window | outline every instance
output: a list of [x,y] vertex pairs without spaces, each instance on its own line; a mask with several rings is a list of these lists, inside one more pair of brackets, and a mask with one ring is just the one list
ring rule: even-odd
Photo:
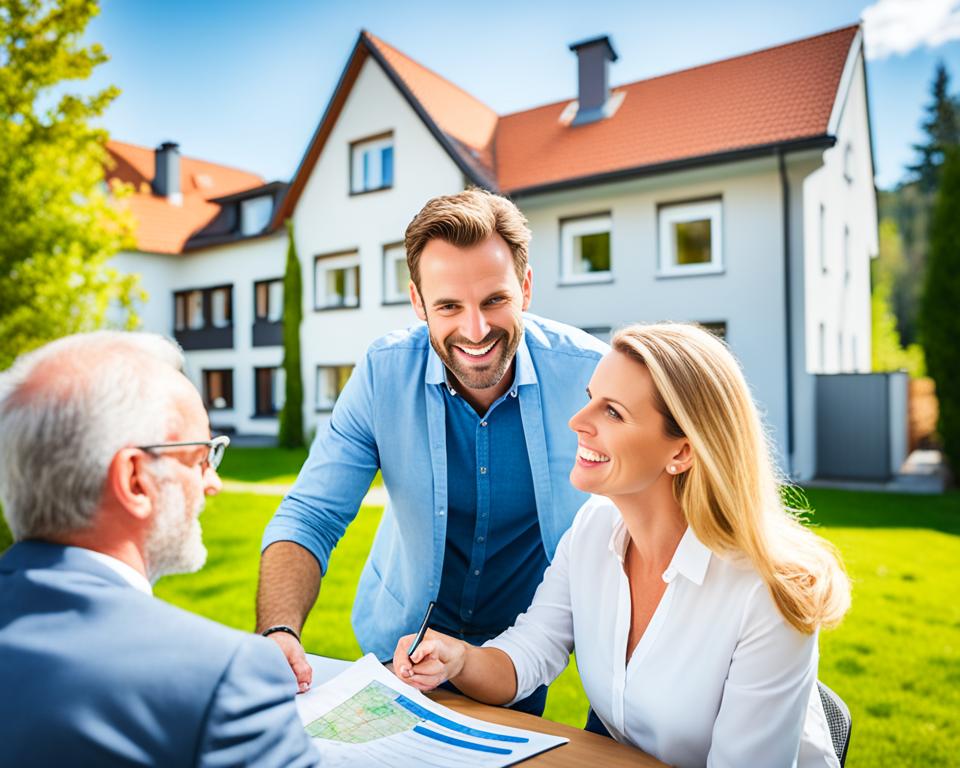
[[262,281],[254,283],[255,297],[255,317],[257,322],[281,322],[283,315],[283,279],[275,279],[266,281]]
[[355,194],[393,187],[394,162],[393,151],[393,135],[389,134],[353,143],[350,148],[351,174],[351,193]]
[[826,212],[824,204],[820,204],[819,209],[818,237],[819,247],[819,253],[820,265],[822,273],[826,273],[828,270],[827,266],[826,245]]
[[726,321],[707,321],[698,323],[703,329],[713,334],[722,340],[727,340],[727,325]]
[[255,368],[255,416],[274,416],[282,409],[285,392],[285,385],[284,370],[279,367],[266,367],[262,368]]
[[659,210],[659,271],[661,275],[668,276],[713,273],[722,272],[722,228],[721,219],[722,205],[720,199],[699,202],[662,206]]
[[561,284],[572,284],[605,280],[609,280],[611,276],[611,217],[608,213],[561,221],[561,261],[560,280]]
[[175,331],[194,331],[206,328],[227,328],[232,326],[232,286],[221,286],[216,288],[198,289],[174,293],[175,307]]
[[241,233],[246,236],[258,234],[264,230],[269,223],[273,210],[273,197],[268,195],[241,201],[240,207]]
[[844,148],[843,165],[843,174],[844,178],[848,184],[852,184],[853,180],[853,147],[851,143],[847,143]]
[[203,370],[203,389],[205,406],[210,410],[233,409],[233,371],[229,369],[222,369],[218,370]]
[[604,342],[609,344],[612,334],[612,328],[609,326],[595,326],[591,327],[583,327],[581,330]]
[[409,270],[407,264],[405,247],[403,243],[384,246],[383,251],[383,304],[406,303],[409,299],[408,287],[410,280]]
[[315,406],[317,411],[331,411],[336,401],[346,384],[355,366],[351,365],[318,366],[316,378],[316,401]]
[[360,268],[359,257],[357,252],[345,255],[319,256],[315,258],[315,309],[355,308],[360,306]]

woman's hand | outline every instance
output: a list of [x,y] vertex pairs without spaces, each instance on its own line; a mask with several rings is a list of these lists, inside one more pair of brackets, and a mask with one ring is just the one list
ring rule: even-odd
[[467,643],[428,629],[424,638],[411,656],[406,653],[415,637],[413,634],[402,637],[399,641],[394,654],[393,671],[403,681],[423,692],[432,690],[445,681],[455,678],[462,671],[469,647]]

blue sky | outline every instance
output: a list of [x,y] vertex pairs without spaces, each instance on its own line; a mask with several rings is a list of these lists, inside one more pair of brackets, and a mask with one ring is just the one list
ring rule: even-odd
[[185,154],[258,172],[268,179],[289,179],[303,154],[361,28],[365,28],[467,90],[502,114],[573,96],[576,90],[576,61],[567,44],[592,36],[609,33],[621,59],[611,68],[611,83],[616,85],[789,41],[855,22],[868,7],[867,44],[873,49],[867,65],[878,187],[889,188],[904,176],[903,166],[912,160],[911,144],[920,139],[919,125],[936,61],[943,59],[960,86],[960,0],[809,0],[805,3],[740,0],[732,3],[595,0],[538,2],[487,0],[481,3],[361,0],[351,2],[278,0],[271,3],[248,0],[102,0],[102,12],[89,26],[87,40],[101,43],[111,58],[81,90],[113,83],[123,90],[102,121],[114,138],[153,147],[164,140],[176,140]]

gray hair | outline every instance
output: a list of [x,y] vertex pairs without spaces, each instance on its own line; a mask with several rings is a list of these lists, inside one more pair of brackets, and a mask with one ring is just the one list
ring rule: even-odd
[[89,528],[98,510],[108,470],[116,452],[126,447],[163,442],[178,418],[168,380],[157,372],[167,366],[182,373],[184,365],[183,353],[175,343],[157,334],[100,331],[61,338],[18,358],[11,368],[0,374],[0,502],[14,539],[45,538]]

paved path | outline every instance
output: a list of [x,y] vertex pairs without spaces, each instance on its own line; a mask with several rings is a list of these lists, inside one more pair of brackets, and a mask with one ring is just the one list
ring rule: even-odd
[[[251,493],[260,495],[279,496],[285,495],[292,486],[288,484],[279,484],[248,482],[232,480],[222,480],[223,491],[235,493]],[[383,485],[370,488],[362,503],[368,506],[385,506],[389,497]]]

